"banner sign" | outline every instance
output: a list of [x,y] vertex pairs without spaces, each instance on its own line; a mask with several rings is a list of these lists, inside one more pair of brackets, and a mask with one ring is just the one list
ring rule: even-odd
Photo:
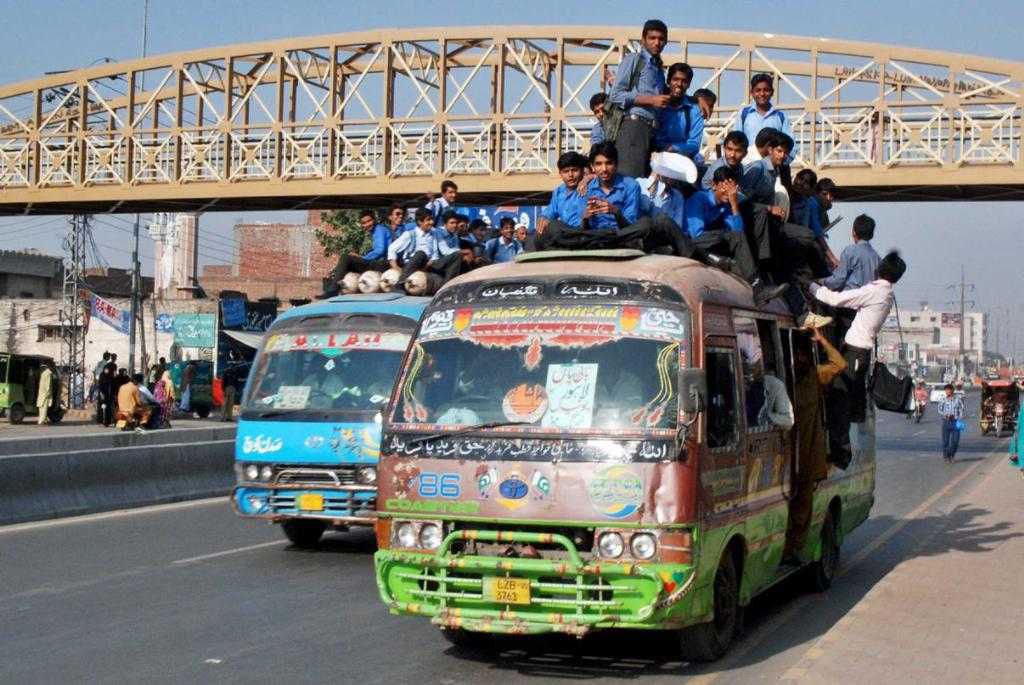
[[231,329],[242,326],[246,323],[246,300],[239,298],[221,300],[222,316],[222,327]]
[[128,334],[130,329],[130,312],[115,306],[97,295],[92,295],[91,314],[121,333]]
[[942,327],[954,327],[959,328],[961,324],[961,313],[941,313],[941,323]]
[[155,321],[155,329],[159,332],[174,332],[174,316],[166,313],[161,313],[156,316]]
[[178,314],[174,316],[174,339],[177,344],[184,347],[212,348],[215,344],[215,314]]

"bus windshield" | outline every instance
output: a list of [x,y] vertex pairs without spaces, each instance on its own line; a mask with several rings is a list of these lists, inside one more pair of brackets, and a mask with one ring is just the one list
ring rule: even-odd
[[449,428],[490,423],[530,424],[529,432],[589,432],[616,429],[675,429],[677,418],[677,382],[680,346],[684,331],[684,315],[655,307],[568,304],[501,307],[483,307],[435,311],[425,318],[409,358],[408,367],[391,421],[397,423]]
[[263,418],[286,415],[291,416],[376,412],[389,396],[410,336],[406,333],[326,332],[306,332],[290,330],[285,333],[269,334],[257,361],[244,403],[244,416]]

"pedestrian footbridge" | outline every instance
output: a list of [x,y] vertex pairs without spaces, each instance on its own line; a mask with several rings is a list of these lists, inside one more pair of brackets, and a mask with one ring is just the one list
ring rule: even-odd
[[[530,204],[542,201],[557,181],[555,161],[561,151],[587,148],[590,126],[589,95],[601,89],[625,52],[638,49],[638,27],[507,26],[369,31],[221,47],[105,64],[0,87],[0,214],[60,214],[86,212],[247,210],[358,206],[436,191],[442,178],[455,179],[466,202]],[[797,147],[795,164],[834,178],[847,197],[867,200],[1024,199],[1021,130],[1024,95],[1024,63],[888,45],[817,38],[672,28],[664,62],[687,61],[697,72],[690,90],[707,86],[719,95],[719,104],[707,127],[707,150],[720,143],[746,100],[748,77],[763,70],[776,78],[776,104],[791,116]]]

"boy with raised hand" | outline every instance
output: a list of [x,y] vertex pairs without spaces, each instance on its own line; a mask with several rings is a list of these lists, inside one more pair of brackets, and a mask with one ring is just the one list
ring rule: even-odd
[[686,94],[693,77],[693,70],[687,63],[673,63],[668,69],[667,86],[669,101],[658,113],[658,121],[655,136],[655,148],[660,151],[681,154],[693,160],[696,165],[702,165],[704,161],[700,153],[704,132],[704,117],[697,102]]
[[780,295],[787,289],[787,285],[770,286],[763,280],[746,240],[738,196],[739,188],[739,175],[733,168],[722,166],[715,170],[712,180],[712,189],[699,191],[685,201],[686,233],[696,246],[710,252],[717,250],[727,251],[733,260],[738,274],[749,282],[754,292],[755,303],[760,306]]
[[658,113],[669,102],[669,96],[665,93],[666,85],[661,57],[668,35],[667,25],[660,20],[652,19],[645,22],[642,30],[641,51],[625,55],[618,68],[615,81],[608,100],[622,109],[625,114],[615,142],[620,152],[619,170],[622,175],[635,178],[646,176]]
[[449,211],[454,211],[454,205],[456,201],[458,193],[458,187],[456,183],[450,180],[446,180],[441,183],[439,196],[432,198],[426,203],[425,208],[429,210],[433,217],[435,226],[439,226],[445,213]]
[[603,92],[598,92],[591,96],[589,103],[589,107],[593,114],[596,120],[591,129],[591,133],[590,142],[592,146],[604,141],[605,137],[603,125],[604,111],[605,104],[607,100],[607,95]]
[[330,274],[324,281],[324,291],[317,299],[325,299],[337,295],[340,291],[338,283],[348,272],[362,273],[369,271],[385,271],[388,267],[388,250],[394,236],[391,227],[376,222],[376,214],[371,209],[365,209],[360,212],[359,223],[362,230],[372,235],[372,248],[362,255],[354,252],[339,256],[339,260]]

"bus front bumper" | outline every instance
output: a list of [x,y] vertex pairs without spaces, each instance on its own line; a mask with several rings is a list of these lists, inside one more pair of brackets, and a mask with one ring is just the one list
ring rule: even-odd
[[[458,530],[448,534],[436,552],[399,549],[380,549],[375,555],[376,576],[380,597],[392,613],[427,616],[441,628],[493,633],[516,634],[563,633],[580,637],[597,628],[671,628],[690,623],[688,601],[695,576],[689,565],[583,560],[570,539],[557,534],[479,530]],[[548,559],[469,556],[450,552],[455,541],[481,541],[557,545],[565,549],[564,558]],[[504,603],[493,598],[495,579],[515,579],[521,588],[530,587],[513,603]]]
[[246,484],[235,487],[230,498],[233,510],[242,516],[279,522],[291,519],[314,519],[326,521],[335,525],[373,525],[376,519],[376,486],[351,485],[335,486],[318,485],[307,487],[295,484],[280,485],[274,484]]

